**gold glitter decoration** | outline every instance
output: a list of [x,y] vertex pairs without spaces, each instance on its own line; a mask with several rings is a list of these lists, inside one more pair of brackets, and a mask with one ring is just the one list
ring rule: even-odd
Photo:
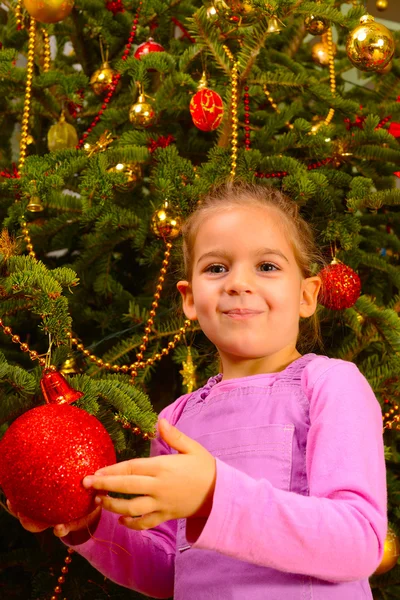
[[109,145],[113,142],[114,138],[110,131],[107,130],[101,134],[97,142],[91,144],[91,143],[86,142],[83,147],[83,149],[87,154],[89,158],[94,154],[105,151]]
[[183,361],[182,365],[183,369],[178,372],[182,375],[182,383],[187,389],[187,393],[191,393],[196,386],[196,367],[194,365],[190,346],[188,349],[186,361]]
[[31,104],[32,84],[34,65],[35,42],[36,34],[36,22],[34,18],[30,18],[28,47],[27,68],[24,107],[21,128],[20,153],[18,167],[18,171],[20,172],[25,162],[26,157],[28,130]]

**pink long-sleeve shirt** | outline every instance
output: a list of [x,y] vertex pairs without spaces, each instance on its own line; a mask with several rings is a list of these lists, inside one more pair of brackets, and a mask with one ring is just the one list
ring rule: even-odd
[[[74,548],[110,579],[152,597],[182,600],[372,600],[368,578],[380,563],[387,528],[385,468],[380,407],[366,379],[352,363],[308,353],[280,372],[223,381],[220,375],[210,379],[203,388],[181,397],[162,411],[161,415],[216,456],[217,474],[212,509],[197,539],[187,539],[186,520],[169,521],[151,530],[141,532],[128,529],[118,523],[118,516],[104,510],[93,538]],[[158,438],[152,441],[151,455],[176,452]]]

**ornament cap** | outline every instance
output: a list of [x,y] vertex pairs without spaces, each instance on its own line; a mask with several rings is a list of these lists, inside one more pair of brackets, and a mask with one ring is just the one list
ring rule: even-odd
[[206,88],[208,84],[207,83],[206,73],[207,72],[203,71],[201,78],[199,81],[197,88],[199,90]]
[[364,15],[360,18],[360,23],[362,24],[370,22],[374,22],[375,20],[375,19],[372,15],[368,14]]
[[40,382],[41,389],[45,400],[48,404],[62,404],[66,403],[70,404],[76,401],[84,395],[83,392],[81,392],[72,388],[60,372],[49,369],[45,369],[43,372],[42,378]]

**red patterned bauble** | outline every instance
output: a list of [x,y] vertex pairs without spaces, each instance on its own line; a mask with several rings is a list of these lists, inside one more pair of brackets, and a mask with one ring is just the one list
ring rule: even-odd
[[359,277],[355,271],[343,263],[334,260],[331,264],[322,269],[319,275],[322,281],[321,289],[318,300],[320,304],[332,310],[341,310],[352,307],[359,297],[361,290],[361,282]]
[[219,127],[222,121],[224,109],[222,99],[218,93],[208,88],[201,88],[192,98],[190,104],[190,111],[194,125],[202,131],[212,131]]
[[165,50],[162,45],[156,42],[150,37],[147,41],[139,45],[134,53],[134,57],[140,60],[144,56],[154,52],[164,52]]
[[[57,403],[51,403],[33,408],[16,419],[8,429],[0,442],[0,484],[4,493],[15,511],[33,520],[51,525],[66,523],[89,514],[95,507],[94,501],[95,491],[85,489],[82,485],[83,478],[101,468],[116,462],[115,450],[110,436],[103,426],[94,416],[79,408],[72,406],[58,394]],[[70,390],[74,389],[65,381]]]

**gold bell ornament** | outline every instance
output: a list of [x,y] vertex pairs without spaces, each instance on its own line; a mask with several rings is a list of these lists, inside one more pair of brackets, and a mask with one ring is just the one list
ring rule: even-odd
[[55,125],[51,126],[48,132],[48,145],[49,151],[56,151],[58,150],[75,148],[78,143],[78,135],[74,127],[70,124],[66,122],[64,111],[63,111],[58,122]]
[[213,0],[213,6],[218,16],[229,22],[238,26],[247,26],[259,21],[259,16],[258,12],[251,3],[246,0]]
[[130,163],[120,163],[107,169],[107,173],[122,173],[125,177],[125,183],[117,183],[113,186],[119,191],[124,192],[131,191],[135,186],[142,176],[142,169],[140,163],[136,162]]
[[72,354],[67,356],[66,360],[63,362],[59,371],[63,376],[70,375],[78,374],[83,372],[83,370],[80,366],[75,356],[75,355]]
[[157,117],[154,109],[152,105],[147,101],[147,97],[142,90],[139,96],[137,102],[130,107],[129,114],[129,119],[132,124],[136,127],[141,128],[146,128],[150,127],[156,123]]
[[30,199],[28,204],[26,208],[29,212],[33,212],[38,213],[36,212],[41,212],[45,209],[44,208],[43,204],[39,196],[33,195]]
[[393,57],[395,49],[395,44],[393,36],[389,29],[380,23],[375,22],[375,18],[368,14],[361,17],[359,25],[349,34],[346,44],[346,52],[351,63],[357,68],[363,71],[379,71],[386,67]]
[[74,0],[23,0],[27,12],[39,22],[42,23],[54,23],[64,20],[70,13],[74,5]]
[[387,572],[393,568],[397,564],[400,553],[400,544],[399,539],[393,530],[389,526],[386,538],[384,544],[384,551],[382,559],[380,564],[374,573],[374,575],[380,575]]
[[[90,79],[90,84],[94,93],[99,96],[103,95],[108,92],[113,81],[113,77],[118,73],[112,69],[107,61],[104,61],[100,68],[96,70],[93,74]],[[118,84],[116,92],[120,86]]]
[[284,26],[282,22],[274,16],[268,20],[268,24],[267,33],[271,34],[274,33],[281,33],[282,29],[283,25]]
[[305,27],[308,33],[312,35],[321,35],[327,32],[329,27],[329,23],[327,19],[323,17],[315,15],[307,15],[304,22],[305,23]]
[[181,229],[181,219],[171,207],[168,201],[166,201],[161,209],[156,210],[152,217],[151,226],[152,231],[157,237],[165,239],[173,239],[179,236]]

